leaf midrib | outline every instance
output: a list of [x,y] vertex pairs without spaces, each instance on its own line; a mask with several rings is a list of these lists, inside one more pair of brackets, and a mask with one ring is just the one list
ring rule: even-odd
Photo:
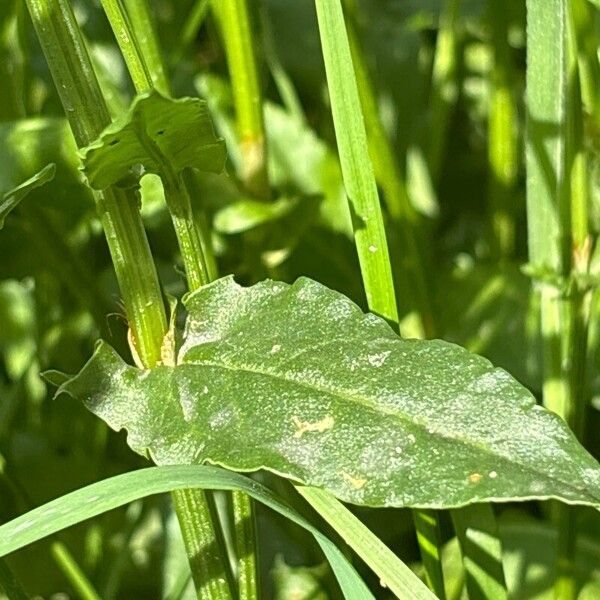
[[[315,384],[309,384],[304,381],[284,376],[280,373],[267,369],[260,369],[253,365],[237,365],[220,361],[202,359],[201,361],[193,361],[181,364],[216,367],[236,372],[242,371],[248,373],[268,377],[314,391],[321,392],[352,403],[357,404],[373,412],[384,413],[401,421],[420,434],[435,435],[464,446],[468,449],[474,449],[478,452],[483,452],[510,465],[516,466],[546,480],[551,483],[560,482],[566,488],[575,492],[574,497],[589,496],[597,506],[600,502],[600,498],[591,493],[587,484],[584,491],[580,490],[570,482],[556,476],[551,476],[528,465],[514,460],[500,453],[493,453],[470,440],[454,435],[448,435],[437,431],[433,434],[428,430],[427,425],[411,418],[400,411],[392,411],[384,407],[377,405],[367,397],[356,394],[352,394],[334,387]],[[533,493],[531,497],[537,497]],[[486,501],[483,497],[481,501]]]

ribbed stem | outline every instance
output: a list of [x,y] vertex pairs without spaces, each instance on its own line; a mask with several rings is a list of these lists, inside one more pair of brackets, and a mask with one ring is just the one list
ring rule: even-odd
[[[235,586],[227,559],[227,552],[212,494],[199,490],[182,490],[172,496],[184,540],[197,593],[200,598],[228,599],[232,597]],[[187,277],[189,290],[194,291],[210,282],[216,275],[216,265],[211,252],[210,243],[203,234],[202,225],[193,212],[189,190],[193,188],[193,178],[175,173],[167,156],[163,155],[160,149],[148,135],[144,128],[140,128],[138,134],[145,139],[145,147],[151,152],[156,163],[161,165],[161,176],[167,205],[172,219]],[[101,0],[129,69],[131,78],[138,93],[151,89],[158,83],[163,93],[168,93],[169,85],[160,56],[160,52],[145,0]],[[249,555],[254,556],[253,546],[250,545]]]
[[[136,352],[143,363],[148,366],[154,366],[160,359],[160,349],[167,326],[166,317],[156,271],[138,209],[139,197],[134,193],[112,188],[102,193],[95,194],[96,204],[105,233],[123,299]],[[27,0],[27,6],[76,141],[81,148],[95,140],[110,121],[109,114],[79,29],[69,2],[65,0]]]
[[256,525],[252,500],[246,494],[235,492],[232,495],[233,514],[238,566],[239,600],[257,600],[259,587],[257,557],[255,546]]
[[230,576],[229,570],[223,568],[223,554],[222,550],[225,546],[220,530],[213,526],[218,520],[213,496],[197,490],[179,490],[172,493],[174,504],[181,530],[197,594],[198,600],[230,600],[234,598],[235,585]]

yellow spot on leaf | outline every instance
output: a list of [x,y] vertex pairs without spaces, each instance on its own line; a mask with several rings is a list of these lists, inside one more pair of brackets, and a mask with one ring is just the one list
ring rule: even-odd
[[468,476],[468,479],[469,483],[473,484],[477,484],[481,481],[483,477],[480,473],[474,472]]
[[303,421],[295,415],[292,419],[297,431],[294,433],[294,437],[301,438],[305,432],[316,432],[321,433],[334,427],[334,418],[330,415],[325,416],[321,421],[313,422]]
[[358,490],[363,488],[366,484],[367,480],[363,478],[355,477],[345,472],[342,472],[342,475],[345,481],[355,489]]

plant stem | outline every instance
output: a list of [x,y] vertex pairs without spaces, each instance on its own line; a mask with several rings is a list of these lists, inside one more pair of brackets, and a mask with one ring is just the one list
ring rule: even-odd
[[3,559],[0,559],[0,589],[3,589],[7,597],[11,600],[29,600],[30,596],[27,594],[22,585]]
[[242,179],[247,189],[257,197],[268,199],[270,195],[267,162],[266,140],[262,104],[262,95],[258,75],[256,55],[247,0],[212,0],[212,7],[218,21],[223,36],[235,104],[242,161]]
[[512,90],[512,68],[508,38],[508,17],[506,7],[500,0],[489,0],[489,21],[492,32],[493,64],[490,74],[490,93],[488,127],[488,157],[490,172],[489,193],[492,216],[492,226],[494,234],[497,255],[502,260],[510,259],[514,254],[515,228],[512,205],[518,166],[518,155],[516,131],[517,110]]
[[[353,218],[355,239],[365,291],[370,309],[398,327],[398,314],[392,273],[381,207],[370,157],[357,84],[340,0],[315,0],[335,130],[345,188]],[[441,559],[441,543],[437,518],[433,511],[415,511],[415,523],[428,582],[440,599],[445,597]]]
[[458,97],[458,86],[456,74],[457,67],[456,34],[456,24],[461,0],[446,0],[441,16],[434,58],[429,111],[430,118],[428,148],[428,159],[431,176],[434,182],[438,182],[447,139],[447,131],[450,118],[451,110]]
[[239,600],[252,600],[258,598],[257,590],[259,589],[257,562],[257,557],[255,546],[256,527],[254,510],[249,497],[245,494],[235,491],[232,495],[233,514],[238,566]]
[[173,499],[189,561],[198,599],[203,600],[224,600],[233,599],[236,587],[229,570],[224,568],[223,563],[225,557],[222,550],[225,546],[221,531],[215,525],[218,521],[213,495],[190,493],[195,490],[177,490],[172,493]]
[[[233,593],[232,577],[228,565],[226,548],[212,494],[199,490],[183,490],[174,494],[173,498],[188,556],[197,593],[202,598],[231,598]],[[171,214],[187,276],[189,290],[194,291],[207,284],[216,274],[215,260],[212,256],[209,242],[203,238],[201,225],[194,214],[187,185],[185,179],[172,171],[169,161],[141,127],[138,134],[146,138],[146,147],[155,154],[156,163],[161,164],[162,181],[167,205]],[[166,91],[171,87],[164,75],[164,68],[155,64],[161,62],[158,44],[148,13],[145,0],[101,0],[121,50],[126,59],[135,88],[138,93],[151,89],[154,85],[153,71],[162,75],[162,86]],[[240,588],[248,592],[247,598],[256,598],[256,573],[252,508],[249,496],[234,491],[234,505],[243,513],[247,535],[236,539],[240,564]],[[133,27],[134,20],[129,10],[135,10],[137,27]],[[190,176],[187,182],[191,187],[193,182]],[[139,42],[140,37],[145,40],[144,45]]]
[[66,546],[60,542],[53,542],[50,549],[52,555],[55,561],[59,564],[62,571],[65,575],[81,600],[101,600],[100,596],[91,583]]
[[[110,188],[101,194],[95,194],[96,205],[106,236],[126,310],[136,352],[146,366],[154,366],[160,359],[160,349],[167,326],[165,312],[157,276],[138,208],[138,198],[133,193],[114,188]],[[86,49],[68,0],[27,0],[27,6],[76,141],[80,148],[94,141],[110,121],[109,115]]]
[[144,60],[144,64],[154,88],[164,95],[169,95],[172,91],[166,71],[154,25],[150,12],[149,5],[146,0],[119,0],[122,4],[133,32],[141,34],[136,36],[136,46]]
[[[586,391],[587,342],[591,291],[583,279],[588,274],[591,246],[588,228],[588,179],[586,158],[583,143],[581,92],[579,76],[576,20],[570,0],[553,0],[542,3],[528,0],[527,134],[528,210],[531,271],[538,277],[537,288],[541,296],[541,328],[544,346],[544,404],[565,419],[578,437],[582,437],[585,411],[587,406]],[[573,508],[561,505],[556,510],[558,536],[555,596],[561,600],[574,600],[578,594],[573,562],[576,540]]]

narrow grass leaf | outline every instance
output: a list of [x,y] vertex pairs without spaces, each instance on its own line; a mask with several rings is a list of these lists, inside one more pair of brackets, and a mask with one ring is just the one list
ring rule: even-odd
[[334,123],[345,188],[350,207],[356,244],[365,291],[370,310],[394,322],[398,321],[397,308],[383,218],[372,164],[368,148],[365,126],[342,8],[339,0],[315,0],[316,5],[322,49],[326,70]]
[[243,476],[210,466],[189,465],[185,466],[152,467],[116,476],[77,490],[39,507],[5,524],[0,527],[0,558],[66,528],[138,499],[175,490],[198,488],[215,490],[242,491],[310,532],[314,537],[329,561],[347,600],[368,600],[374,597],[340,550],[326,537],[267,488],[256,482]]
[[411,600],[431,600],[437,598],[410,568],[396,556],[393,552],[341,503],[326,492],[317,488],[298,486],[297,490],[324,519],[329,523],[344,540],[379,577],[382,587],[387,588],[399,598],[411,598]]
[[30,191],[41,186],[50,181],[54,178],[56,169],[55,164],[51,163],[21,184],[8,192],[4,193],[2,201],[0,203],[0,230],[3,228],[5,220],[9,213],[16,208],[21,201],[25,198]]

